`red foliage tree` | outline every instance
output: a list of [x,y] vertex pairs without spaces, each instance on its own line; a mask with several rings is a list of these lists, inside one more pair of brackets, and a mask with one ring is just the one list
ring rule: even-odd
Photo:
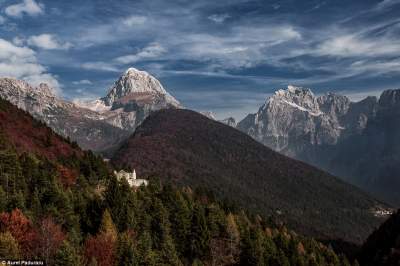
[[89,264],[94,258],[96,261],[98,266],[105,266],[114,265],[115,259],[115,251],[116,249],[115,244],[115,240],[111,234],[101,233],[96,236],[88,238],[85,243],[85,258]]
[[40,222],[38,230],[39,234],[38,236],[36,253],[46,261],[46,265],[50,265],[53,258],[65,239],[65,235],[62,230],[61,225],[55,224],[52,218],[49,217],[44,219]]
[[31,256],[34,249],[37,238],[37,233],[33,226],[31,222],[19,209],[15,209],[10,214],[5,212],[0,214],[0,229],[3,231],[9,231],[12,235],[17,241],[20,247],[22,252],[28,256]]

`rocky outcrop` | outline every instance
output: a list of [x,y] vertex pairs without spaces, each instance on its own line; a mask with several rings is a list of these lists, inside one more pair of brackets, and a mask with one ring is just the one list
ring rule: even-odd
[[229,118],[226,118],[222,120],[218,121],[232,127],[236,127],[237,126],[237,122],[236,122],[235,118],[231,117],[227,117]]

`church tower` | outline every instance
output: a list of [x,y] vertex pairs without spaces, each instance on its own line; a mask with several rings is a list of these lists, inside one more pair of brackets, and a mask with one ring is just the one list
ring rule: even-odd
[[133,179],[136,180],[136,172],[134,168],[133,173]]

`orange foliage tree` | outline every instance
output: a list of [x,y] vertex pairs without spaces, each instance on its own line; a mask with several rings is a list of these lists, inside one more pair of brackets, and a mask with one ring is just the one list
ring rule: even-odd
[[9,231],[16,240],[22,252],[28,256],[33,256],[33,251],[35,247],[35,243],[37,239],[37,232],[34,228],[31,221],[18,209],[14,209],[11,213],[4,212],[0,214],[0,230],[4,232]]

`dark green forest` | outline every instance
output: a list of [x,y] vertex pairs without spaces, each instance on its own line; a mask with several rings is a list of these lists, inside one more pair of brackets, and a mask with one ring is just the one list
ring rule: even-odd
[[0,257],[10,259],[42,259],[49,265],[249,265],[350,265],[343,256],[338,256],[329,248],[314,240],[302,237],[282,226],[278,227],[256,215],[251,215],[226,203],[220,203],[210,194],[205,191],[162,185],[159,181],[153,180],[149,186],[134,190],[124,181],[118,182],[101,158],[89,152],[80,157],[76,155],[56,161],[52,161],[31,153],[18,154],[14,147],[8,143],[2,134],[0,150]]

